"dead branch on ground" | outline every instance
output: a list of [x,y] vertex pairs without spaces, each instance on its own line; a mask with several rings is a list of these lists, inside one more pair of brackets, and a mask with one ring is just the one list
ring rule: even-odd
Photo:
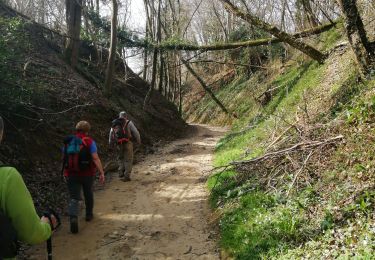
[[53,115],[65,113],[70,111],[71,110],[82,107],[92,106],[94,104],[90,103],[86,103],[88,104],[83,104],[74,106],[62,111],[56,112],[46,112],[42,114],[44,115]]
[[264,155],[248,160],[235,161],[223,166],[214,168],[212,172],[217,172],[217,177],[213,189],[214,191],[223,173],[228,170],[234,169],[238,174],[230,178],[240,185],[246,183],[251,179],[251,184],[256,184],[258,188],[266,190],[272,190],[284,193],[288,196],[294,187],[297,189],[304,187],[310,183],[314,177],[314,172],[311,168],[309,163],[321,155],[328,154],[337,144],[343,140],[344,135],[337,135],[337,136],[322,140],[302,141],[288,147],[264,154]]

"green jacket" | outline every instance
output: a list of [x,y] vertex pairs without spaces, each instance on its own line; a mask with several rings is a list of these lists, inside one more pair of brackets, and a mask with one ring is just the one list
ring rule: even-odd
[[30,244],[36,244],[47,240],[51,235],[51,229],[48,223],[41,222],[40,218],[37,214],[34,206],[32,198],[19,172],[15,168],[9,167],[0,167],[0,207],[5,214],[9,217],[17,233],[17,239]]

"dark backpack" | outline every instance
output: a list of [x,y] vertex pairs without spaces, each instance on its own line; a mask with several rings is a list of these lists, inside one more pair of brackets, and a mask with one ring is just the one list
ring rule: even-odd
[[128,142],[130,139],[129,134],[127,128],[130,121],[128,120],[127,122],[125,119],[121,118],[118,118],[112,121],[112,130],[113,128],[115,138],[119,144],[126,142]]
[[75,172],[84,171],[89,169],[93,160],[90,150],[90,146],[92,142],[90,138],[86,137],[82,138],[74,135],[69,135],[64,140],[64,168],[70,171]]
[[17,235],[16,231],[13,226],[10,219],[0,210],[0,259],[7,258],[14,258],[17,254],[18,246],[17,239]]
[[[7,258],[13,258],[17,255],[18,247],[17,237],[17,233],[13,226],[11,221],[8,216],[6,216],[4,212],[0,209],[0,259]],[[4,167],[6,166],[0,165],[0,167]]]

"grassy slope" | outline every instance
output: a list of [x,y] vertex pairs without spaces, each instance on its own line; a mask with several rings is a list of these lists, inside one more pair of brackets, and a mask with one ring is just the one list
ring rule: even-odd
[[[373,158],[374,120],[373,116],[375,101],[372,91],[375,81],[358,83],[354,63],[348,59],[350,52],[346,50],[341,53],[332,55],[324,65],[309,61],[290,62],[289,67],[280,74],[273,77],[263,77],[260,72],[249,80],[237,79],[226,87],[222,88],[218,96],[232,111],[236,111],[240,118],[233,126],[232,130],[217,146],[215,160],[216,166],[222,166],[234,160],[252,158],[264,154],[266,147],[291,124],[308,113],[310,124],[331,124],[337,121],[338,125],[313,135],[320,139],[339,134],[344,134],[345,142],[326,155],[324,163],[313,161],[311,167],[316,177],[307,186],[292,190],[288,198],[283,191],[288,188],[294,176],[292,171],[285,176],[285,185],[273,190],[262,189],[250,175],[248,181],[239,183],[235,178],[239,173],[229,170],[211,177],[208,181],[208,185],[211,190],[211,202],[220,215],[221,243],[222,249],[231,256],[237,259],[294,259],[304,257],[312,259],[338,257],[344,259],[355,256],[359,259],[370,259],[374,241],[374,171]],[[217,109],[211,101],[203,100],[196,116],[206,122],[226,123],[231,120],[219,116]],[[253,98],[263,92],[269,86],[281,86],[279,91],[265,107],[261,107]],[[330,31],[321,37],[321,48],[327,49],[333,46],[340,38],[340,31]],[[290,133],[290,146],[293,142],[296,133]]]

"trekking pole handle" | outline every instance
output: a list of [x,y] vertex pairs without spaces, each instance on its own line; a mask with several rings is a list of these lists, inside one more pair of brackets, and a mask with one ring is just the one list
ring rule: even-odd
[[[51,230],[54,231],[61,225],[61,221],[59,216],[54,210],[50,209],[46,210],[48,211],[43,212],[43,216],[47,218],[48,218],[48,219],[50,223]],[[52,214],[55,218],[56,220],[56,224],[54,227],[54,224],[52,220]]]

